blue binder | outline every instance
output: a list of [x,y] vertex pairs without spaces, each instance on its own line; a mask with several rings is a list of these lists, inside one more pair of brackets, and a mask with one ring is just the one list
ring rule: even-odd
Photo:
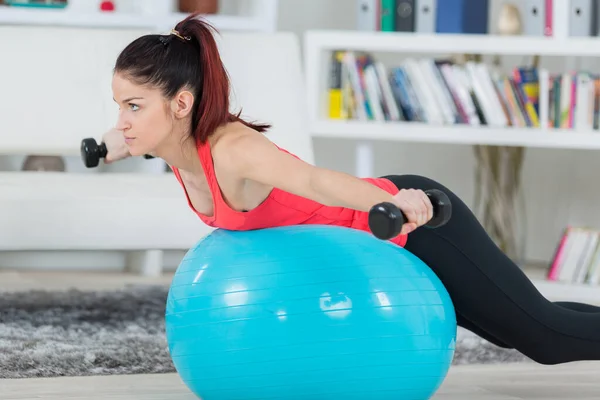
[[475,34],[488,34],[488,26],[489,0],[443,0],[437,2],[436,23],[436,33]]

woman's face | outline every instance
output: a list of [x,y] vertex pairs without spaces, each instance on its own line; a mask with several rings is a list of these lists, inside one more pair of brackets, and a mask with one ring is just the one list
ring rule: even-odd
[[170,134],[173,130],[173,115],[171,111],[170,102],[163,97],[160,90],[138,85],[116,73],[113,77],[112,84],[113,98],[119,107],[119,111],[116,129],[122,130],[131,155],[139,156],[153,152]]

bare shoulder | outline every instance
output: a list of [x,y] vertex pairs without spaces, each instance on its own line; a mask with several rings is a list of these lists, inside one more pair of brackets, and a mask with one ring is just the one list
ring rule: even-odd
[[239,178],[254,181],[266,185],[276,187],[293,193],[306,195],[310,194],[309,183],[317,168],[285,151],[281,151],[279,147],[262,133],[243,126],[239,129],[232,129],[216,138],[214,152],[220,160],[220,168]]
[[235,128],[221,134],[214,143],[212,149],[213,158],[218,159],[221,166],[229,170],[237,170],[245,168],[248,163],[252,163],[256,158],[267,157],[270,152],[277,150],[277,147],[262,133],[256,131],[242,124],[238,124]]

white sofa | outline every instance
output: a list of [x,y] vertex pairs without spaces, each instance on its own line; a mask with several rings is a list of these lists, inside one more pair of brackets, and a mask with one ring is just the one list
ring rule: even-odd
[[[144,172],[143,166],[155,162],[138,159],[139,171],[113,173],[72,167],[65,173],[5,171],[0,173],[0,252],[0,256],[17,251],[33,254],[37,251],[117,251],[131,255],[129,266],[146,275],[160,274],[163,266],[163,250],[186,250],[210,231],[189,209],[179,185],[171,173]],[[110,85],[113,64],[118,53],[129,41],[147,32],[134,30],[121,30],[34,27],[30,26],[0,27],[0,47],[3,61],[0,65],[0,156],[23,156],[33,153],[79,157],[79,146],[82,138],[94,137],[99,141],[103,132],[114,124],[117,109],[112,100]],[[243,109],[243,115],[274,124],[270,138],[309,162],[313,162],[312,148],[306,127],[305,100],[298,39],[292,34],[234,33],[222,32],[218,39],[224,62],[232,80],[233,110]]]

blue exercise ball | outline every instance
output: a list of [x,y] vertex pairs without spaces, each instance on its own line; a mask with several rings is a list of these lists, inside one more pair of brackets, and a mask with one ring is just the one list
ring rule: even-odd
[[166,306],[166,333],[169,351],[178,374],[190,390],[203,400],[248,399],[370,399],[430,399],[445,379],[454,355],[456,334],[456,317],[450,297],[437,276],[419,259],[408,251],[390,242],[379,240],[367,232],[335,226],[302,225],[241,232],[215,230],[187,252],[180,264],[171,283]]

